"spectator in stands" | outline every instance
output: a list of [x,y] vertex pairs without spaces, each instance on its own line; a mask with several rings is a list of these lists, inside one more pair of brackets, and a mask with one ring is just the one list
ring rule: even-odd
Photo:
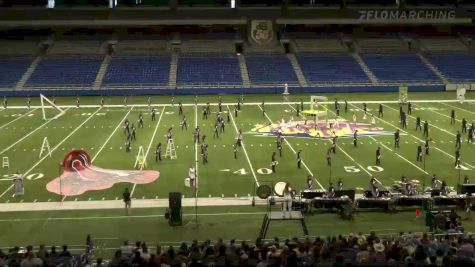
[[129,243],[127,240],[123,242],[123,244],[120,249],[123,256],[124,255],[126,257],[131,257],[133,254],[133,248]]
[[71,257],[71,253],[68,251],[68,247],[67,245],[63,245],[62,248],[63,249],[61,253],[60,252],[59,257]]
[[29,251],[26,253],[26,257],[21,261],[20,267],[39,267],[43,265],[43,260],[42,260],[34,255],[36,254],[31,251]]
[[55,258],[59,256],[57,252],[56,251],[56,247],[54,246],[52,246],[51,249],[50,257],[53,258]]
[[16,246],[9,251],[7,265],[10,267],[14,266],[15,267],[20,266],[22,256],[19,254],[19,247]]
[[475,255],[475,251],[473,243],[473,242],[474,241],[467,238],[465,239],[464,239],[463,243],[460,247],[457,253],[457,256],[465,258],[473,258]]
[[49,255],[49,254],[44,244],[40,244],[38,252],[36,253],[37,257],[43,260],[44,262],[46,259]]
[[123,258],[121,250],[116,250],[114,257],[110,262],[108,266],[111,267],[118,267],[125,263],[127,263],[126,262],[125,258]]
[[6,264],[7,260],[7,256],[0,248],[0,267],[2,267]]
[[423,246],[422,245],[418,245],[415,252],[414,259],[417,262],[415,263],[423,264],[425,263],[427,259],[427,255],[425,251]]

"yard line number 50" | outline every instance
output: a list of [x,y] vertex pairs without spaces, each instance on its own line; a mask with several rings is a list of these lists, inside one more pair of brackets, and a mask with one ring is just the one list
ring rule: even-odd
[[[361,169],[359,167],[355,166],[344,166],[345,171],[349,173],[356,173],[361,172]],[[374,166],[368,166],[365,168],[369,171],[374,172],[381,172],[385,170],[382,167],[373,165]]]

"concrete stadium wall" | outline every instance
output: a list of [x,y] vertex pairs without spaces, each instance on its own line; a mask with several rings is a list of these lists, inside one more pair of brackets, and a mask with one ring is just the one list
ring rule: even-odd
[[[78,96],[123,95],[186,95],[227,94],[279,94],[283,93],[283,87],[264,87],[260,88],[208,88],[186,89],[110,89],[106,90],[88,89],[79,89],[37,90],[5,91],[0,91],[0,96],[16,97],[39,96],[39,94],[59,96]],[[289,93],[346,93],[369,92],[398,92],[399,86],[342,86],[340,87],[301,87],[289,88]],[[432,85],[430,86],[408,86],[410,92],[445,91],[445,85]]]

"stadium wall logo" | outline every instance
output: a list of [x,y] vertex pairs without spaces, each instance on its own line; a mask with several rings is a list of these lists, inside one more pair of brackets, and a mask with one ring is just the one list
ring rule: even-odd
[[325,121],[292,121],[262,125],[256,125],[251,131],[251,133],[256,133],[260,135],[267,136],[271,135],[276,136],[280,134],[286,137],[313,138],[318,138],[329,139],[336,136],[338,137],[347,138],[353,137],[355,130],[358,130],[358,136],[390,136],[394,134],[393,132],[385,131],[383,128],[367,123],[349,122],[345,120],[331,120]]
[[153,182],[159,178],[159,171],[118,170],[106,169],[91,165],[91,160],[88,154],[82,150],[75,150],[67,154],[63,161],[63,172],[61,176],[54,179],[47,184],[46,188],[50,192],[65,196],[73,196],[80,195],[88,191],[97,190],[102,190],[110,188],[117,183],[127,183],[144,184]]
[[269,20],[252,20],[251,23],[251,31],[250,33],[252,41],[253,41],[257,44],[266,44],[272,41],[274,37],[273,23]]
[[456,14],[454,10],[360,10],[358,20],[452,20],[456,18]]

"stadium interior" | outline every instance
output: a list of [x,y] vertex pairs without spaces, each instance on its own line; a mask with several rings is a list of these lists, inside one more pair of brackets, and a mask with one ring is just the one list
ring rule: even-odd
[[0,112],[0,155],[2,159],[0,191],[0,267],[108,266],[112,267],[241,266],[475,266],[475,181],[475,151],[472,140],[475,135],[475,93],[475,2],[471,0],[33,0],[0,0],[0,97],[4,100]]

